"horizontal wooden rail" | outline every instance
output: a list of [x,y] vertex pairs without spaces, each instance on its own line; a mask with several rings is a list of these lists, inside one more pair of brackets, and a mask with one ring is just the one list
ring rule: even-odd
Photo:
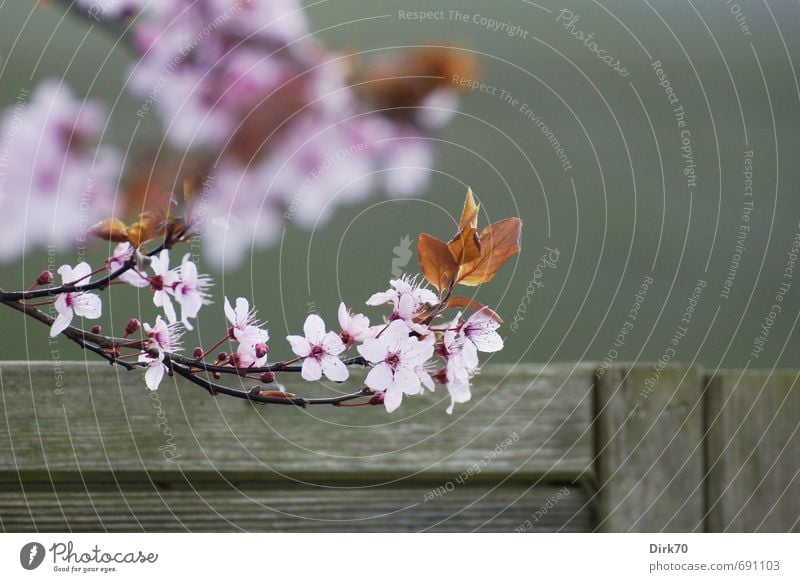
[[[314,407],[307,409],[256,405],[223,397],[212,397],[183,380],[167,379],[154,394],[145,389],[140,371],[129,372],[101,363],[0,362],[0,529],[8,531],[283,531],[354,531],[441,530],[470,531],[798,531],[800,455],[798,373],[722,371],[712,377],[695,367],[614,366],[602,370],[591,364],[487,366],[474,382],[472,401],[446,416],[447,391],[409,399],[391,416],[380,407]],[[335,395],[340,386],[304,384],[302,394]],[[285,389],[301,391],[293,376]]]

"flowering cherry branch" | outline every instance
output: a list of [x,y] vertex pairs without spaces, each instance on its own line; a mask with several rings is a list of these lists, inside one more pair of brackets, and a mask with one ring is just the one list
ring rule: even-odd
[[381,191],[389,197],[404,197],[424,189],[436,159],[435,135],[455,116],[464,86],[452,80],[478,78],[472,52],[445,45],[427,45],[378,53],[335,50],[314,34],[301,0],[62,0],[38,3],[37,11],[62,10],[84,24],[103,29],[125,45],[130,64],[122,73],[126,90],[139,105],[135,117],[159,121],[164,138],[127,154],[106,140],[104,130],[110,120],[107,104],[92,95],[82,100],[63,78],[44,79],[31,89],[21,89],[13,103],[0,110],[0,142],[4,143],[4,189],[26,194],[4,198],[0,222],[0,263],[15,261],[38,246],[66,251],[82,233],[82,226],[117,212],[122,215],[165,207],[176,183],[188,176],[196,202],[206,207],[196,223],[206,261],[217,268],[240,266],[250,249],[277,245],[280,226],[289,222],[308,229],[324,224],[343,201],[360,201]]
[[[179,375],[213,395],[221,394],[264,404],[354,406],[383,404],[390,413],[401,404],[403,397],[434,390],[436,383],[446,385],[452,405],[470,400],[470,379],[479,369],[478,352],[498,352],[504,344],[497,330],[502,321],[494,311],[470,298],[453,294],[457,285],[476,286],[492,279],[500,267],[519,251],[521,224],[518,218],[506,219],[477,232],[478,206],[469,190],[456,235],[447,243],[427,234],[419,235],[418,254],[423,276],[435,291],[413,277],[391,280],[389,290],[373,294],[365,303],[370,306],[390,305],[391,311],[379,324],[371,325],[368,316],[353,312],[342,302],[338,309],[338,331],[329,330],[320,315],[309,314],[303,326],[303,334],[286,336],[294,357],[269,364],[269,333],[246,298],[224,299],[224,311],[228,324],[222,337],[209,348],[194,347],[191,356],[181,354],[183,336],[204,305],[210,304],[211,279],[199,272],[187,253],[178,267],[170,269],[170,249],[192,237],[190,222],[168,216],[159,219],[147,212],[129,226],[116,219],[106,219],[92,229],[97,236],[118,243],[103,267],[94,271],[89,264],[63,265],[57,270],[62,284],[54,286],[51,271],[42,272],[28,291],[0,292],[0,302],[50,326],[51,338],[60,334],[111,363],[129,370],[144,369],[145,385],[151,390],[157,390],[165,374]],[[154,305],[163,311],[152,325],[130,318],[121,337],[103,335],[98,325],[87,331],[71,324],[75,315],[87,319],[99,319],[102,309],[101,297],[93,292],[105,290],[111,283],[123,283],[151,291]],[[348,381],[352,365],[369,368],[363,387],[353,393],[311,399],[286,392],[276,382],[279,373],[299,373],[304,380],[315,383],[324,377],[336,383]],[[224,374],[259,382],[250,389],[238,389],[218,382]],[[44,304],[52,305],[57,314],[54,318],[38,308]],[[144,246],[157,237],[164,237],[160,244],[148,252]],[[232,352],[214,351],[225,344],[235,348]],[[458,310],[453,318],[443,316],[448,309]],[[55,298],[32,305],[30,299]],[[358,355],[345,355],[354,347]],[[101,271],[107,274],[92,281]]]

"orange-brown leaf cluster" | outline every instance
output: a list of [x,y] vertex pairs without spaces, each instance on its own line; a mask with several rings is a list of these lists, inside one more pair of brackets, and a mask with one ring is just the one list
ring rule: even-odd
[[464,297],[450,296],[455,285],[477,286],[493,279],[500,267],[520,251],[521,221],[518,217],[508,218],[487,226],[478,234],[478,218],[479,206],[475,201],[472,191],[468,189],[464,206],[456,234],[446,243],[429,234],[424,233],[419,236],[418,253],[421,268],[425,279],[441,293],[448,297],[448,306],[459,307],[482,308],[482,304]]

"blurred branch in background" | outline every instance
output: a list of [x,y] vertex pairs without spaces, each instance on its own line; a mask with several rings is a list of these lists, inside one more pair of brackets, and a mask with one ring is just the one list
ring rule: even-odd
[[125,35],[136,57],[128,71],[128,90],[142,101],[135,115],[141,120],[155,114],[163,129],[167,147],[139,150],[124,158],[115,148],[97,145],[107,123],[107,114],[100,102],[76,99],[63,81],[47,80],[5,112],[0,130],[10,146],[6,189],[18,195],[3,202],[1,259],[11,262],[38,245],[63,250],[85,241],[85,228],[109,214],[133,216],[170,207],[173,193],[188,179],[202,234],[204,256],[216,267],[236,267],[250,250],[274,244],[287,221],[309,229],[329,219],[338,204],[357,202],[382,189],[391,197],[409,196],[423,190],[436,157],[431,136],[453,116],[459,102],[452,76],[475,77],[473,58],[456,48],[432,45],[362,60],[358,54],[340,54],[323,45],[310,31],[304,10],[298,0],[143,1],[60,0],[69,13],[118,36]]

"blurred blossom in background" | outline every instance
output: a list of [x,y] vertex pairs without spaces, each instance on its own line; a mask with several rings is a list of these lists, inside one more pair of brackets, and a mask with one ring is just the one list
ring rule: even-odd
[[123,33],[136,59],[125,74],[127,90],[140,99],[139,118],[157,117],[165,142],[124,156],[107,146],[97,147],[108,120],[101,103],[77,100],[64,81],[46,80],[5,110],[2,117],[2,189],[0,193],[0,260],[10,262],[39,246],[65,251],[83,242],[87,228],[108,215],[126,219],[146,211],[166,212],[175,195],[189,183],[187,194],[201,220],[203,255],[216,268],[236,268],[252,250],[274,245],[287,221],[309,229],[328,221],[339,204],[358,202],[380,191],[391,197],[415,196],[425,190],[435,158],[432,136],[453,114],[459,102],[452,76],[475,77],[473,61],[465,53],[449,47],[417,48],[366,60],[334,53],[311,35],[303,8],[297,0],[80,0],[69,8],[74,15]]

